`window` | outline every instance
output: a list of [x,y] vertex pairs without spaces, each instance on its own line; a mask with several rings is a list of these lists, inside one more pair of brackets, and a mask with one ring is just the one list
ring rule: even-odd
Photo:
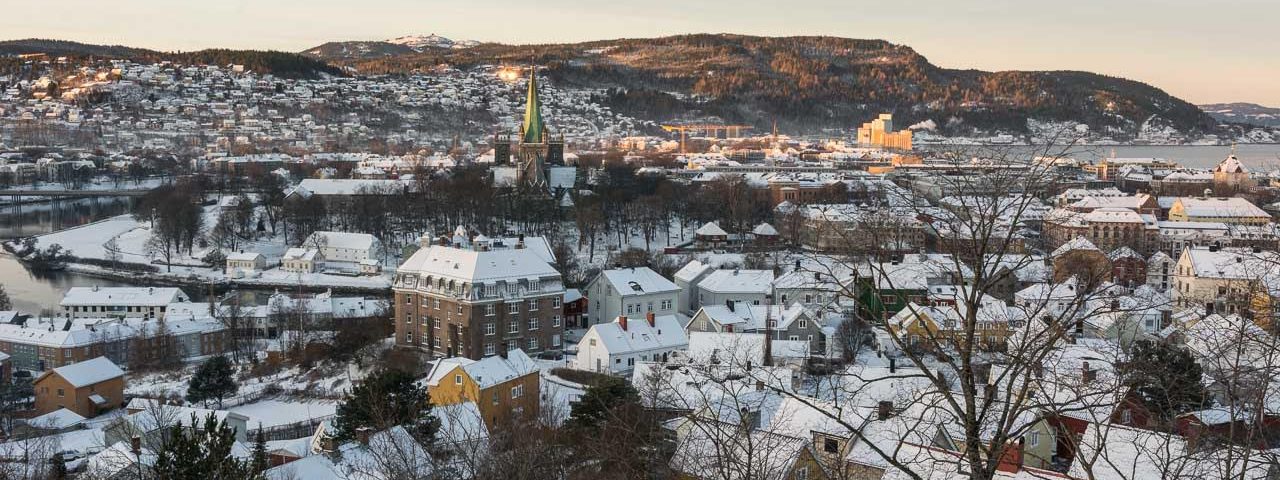
[[517,282],[508,282],[508,293],[511,295],[518,295],[519,291],[519,287]]
[[561,316],[559,315],[554,315],[552,319],[552,327],[560,327],[561,325]]
[[529,302],[529,311],[533,311],[538,309],[539,300],[537,299],[530,299]]
[[809,477],[808,472],[808,466],[798,468],[795,472],[795,480],[808,480]]
[[627,304],[626,307],[626,314],[632,314],[634,313],[632,304]]
[[531,350],[536,350],[539,348],[538,344],[539,344],[538,340],[535,336],[534,338],[530,338],[528,342],[529,348]]
[[408,343],[413,343],[413,333],[411,332],[407,332],[405,336],[405,342]]
[[552,307],[555,308],[561,308],[562,306],[562,298],[560,297],[553,297],[552,302]]
[[799,321],[799,328],[801,329],[805,329],[807,328],[807,324],[806,320],[802,319],[800,320]]
[[509,323],[509,327],[508,332],[513,334],[519,332],[518,325],[518,321],[516,320],[511,320]]
[[540,291],[540,280],[534,279],[529,280],[529,285],[528,287],[530,291]]
[[484,349],[484,354],[487,356],[491,356],[495,354],[495,348],[494,344],[490,343],[486,343]]
[[508,313],[515,314],[515,313],[519,313],[519,307],[518,303],[513,302],[507,304],[508,308]]
[[485,284],[483,289],[485,297],[492,297],[497,296],[497,288],[496,284]]
[[61,398],[62,397],[64,397],[64,389],[59,388],[58,390],[57,388],[57,396]]
[[[553,334],[551,342],[552,348],[556,348],[561,346],[561,339],[559,334]],[[594,342],[594,340],[591,341]]]
[[662,300],[660,304],[660,308],[662,311],[666,311],[671,309],[672,307],[672,303],[674,303],[670,300]]
[[458,385],[462,385],[463,383],[463,377],[461,374],[457,374],[456,376],[455,374],[455,384]]
[[593,339],[589,339],[589,346],[593,346],[592,347],[596,346],[597,342],[596,339],[592,338]]
[[496,305],[494,304],[489,304],[485,306],[485,316],[494,316],[496,313]]
[[524,385],[520,384],[512,387],[511,392],[511,398],[515,399],[519,398],[523,395]]
[[789,338],[790,341],[797,341],[799,340],[799,336],[797,335],[791,335]]
[[1122,412],[1121,417],[1121,424],[1128,424],[1132,423],[1132,411],[1127,409]]
[[405,304],[408,305],[412,305],[413,301],[413,299],[412,295],[406,295],[405,298]]
[[539,319],[535,317],[530,319],[528,322],[528,329],[531,330],[538,330],[539,326]]
[[839,443],[837,440],[830,438],[823,438],[823,451],[827,453],[839,453]]
[[1040,442],[1040,432],[1033,431],[1028,433],[1028,444],[1032,447],[1037,447]]
[[653,312],[654,310],[654,303],[652,302],[648,302],[646,306],[646,312]]
[[440,309],[441,303],[439,299],[435,299],[434,301],[434,305],[433,305],[435,309]]
[[493,322],[485,323],[485,336],[493,336],[496,332],[496,326]]

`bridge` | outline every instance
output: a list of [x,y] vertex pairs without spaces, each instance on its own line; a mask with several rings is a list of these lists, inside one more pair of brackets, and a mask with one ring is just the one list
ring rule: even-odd
[[143,196],[152,190],[150,189],[125,189],[103,190],[81,190],[59,189],[39,190],[41,189],[0,189],[0,198],[5,197],[21,198],[22,197],[55,197],[59,198],[78,197],[138,197]]

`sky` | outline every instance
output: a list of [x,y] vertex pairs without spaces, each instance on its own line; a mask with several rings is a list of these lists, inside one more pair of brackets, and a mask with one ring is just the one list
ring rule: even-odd
[[693,33],[733,33],[774,36],[817,35],[882,39],[912,47],[939,67],[993,70],[1085,70],[1147,82],[1194,103],[1245,101],[1280,107],[1280,39],[1275,22],[1280,18],[1280,0],[904,0],[871,2],[847,0],[649,0],[635,3],[612,0],[137,0],[61,0],[55,9],[35,1],[0,0],[0,39],[50,38],[171,50],[191,50],[214,47],[300,51],[328,41],[385,39],[410,34],[439,34],[450,38],[513,43],[549,43]]

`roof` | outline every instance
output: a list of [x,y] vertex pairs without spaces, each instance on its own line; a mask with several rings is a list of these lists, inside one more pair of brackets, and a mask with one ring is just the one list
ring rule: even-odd
[[490,282],[505,280],[551,277],[560,277],[559,272],[541,255],[531,248],[516,249],[510,248],[489,250],[485,251],[436,245],[432,245],[416,252],[397,269],[398,273],[409,273],[450,278],[475,283]]
[[528,88],[526,98],[526,106],[522,128],[523,137],[522,138],[523,143],[534,144],[543,142],[543,136],[545,128],[541,114],[540,101],[538,92],[536,76],[536,68],[532,68],[529,75]]
[[176,301],[188,299],[187,295],[177,288],[165,287],[73,287],[68,290],[60,304],[65,307],[70,306],[112,305],[157,307],[167,305]]
[[262,254],[255,252],[233,252],[226,255],[226,260],[233,261],[255,261],[263,257]]
[[427,380],[428,385],[435,386],[458,366],[482,389],[506,382],[513,379],[535,373],[539,371],[537,364],[526,354],[520,349],[514,349],[507,352],[506,358],[499,355],[489,356],[477,361],[460,357],[456,357],[440,360],[432,368],[428,375]]
[[1057,257],[1073,251],[1082,250],[1088,250],[1102,252],[1091,242],[1082,236],[1077,236],[1056,249],[1051,253],[1051,257]]
[[650,326],[645,317],[628,319],[627,329],[623,331],[619,318],[611,322],[592,325],[583,337],[583,341],[592,338],[599,338],[607,352],[612,355],[624,354],[654,350],[682,348],[687,346],[689,342],[680,320],[672,314],[654,317],[654,326]]
[[699,332],[689,332],[687,356],[696,364],[708,365],[719,362],[731,365],[763,365],[765,336],[759,333]]
[[673,276],[674,279],[690,283],[707,272],[715,270],[715,268],[698,260],[692,260],[676,272]]
[[726,236],[729,234],[724,230],[715,222],[708,222],[695,231],[695,235],[700,236]]
[[758,236],[777,236],[779,233],[773,226],[767,223],[761,223],[755,227],[752,231],[752,233]]
[[287,260],[300,260],[311,261],[315,260],[319,252],[317,249],[311,248],[290,248],[283,254],[282,259]]
[[1269,214],[1246,199],[1239,197],[1228,197],[1224,198],[1216,197],[1209,198],[1199,197],[1182,197],[1175,201],[1173,208],[1181,206],[1185,215],[1189,217],[1261,217],[1270,218]]
[[604,279],[622,296],[637,295],[680,291],[679,287],[648,267],[605,270],[596,280]]
[[63,408],[59,408],[58,410],[26,420],[26,424],[35,428],[48,429],[62,429],[77,425],[87,419],[73,411]]
[[1239,160],[1235,154],[1231,154],[1212,170],[1217,173],[1248,173],[1249,171]]
[[293,190],[301,195],[337,195],[374,194],[389,191],[401,192],[412,184],[403,180],[363,179],[305,179]]
[[[51,371],[65,380],[75,388],[79,388],[99,383],[116,378],[123,377],[124,371],[106,357],[98,357],[93,359],[56,368]],[[45,372],[37,381],[50,374],[50,372]]]
[[749,270],[736,269],[732,270],[718,270],[708,275],[698,284],[698,288],[717,293],[736,293],[769,294],[772,289],[772,283],[774,279],[774,272],[770,270]]
[[[363,233],[338,232],[326,231],[319,231],[311,234],[303,244],[304,245],[311,246],[319,244],[322,248],[337,248],[359,250],[367,250],[372,249],[377,240],[372,235]],[[323,239],[317,243],[317,239]]]

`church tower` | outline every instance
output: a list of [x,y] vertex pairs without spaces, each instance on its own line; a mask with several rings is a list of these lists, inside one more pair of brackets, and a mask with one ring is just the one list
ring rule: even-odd
[[520,142],[516,152],[517,184],[524,187],[544,190],[548,188],[547,171],[546,164],[562,161],[563,156],[563,140],[553,138],[543,120],[541,110],[541,104],[536,75],[536,68],[531,68],[526,99],[526,109],[519,134]]

